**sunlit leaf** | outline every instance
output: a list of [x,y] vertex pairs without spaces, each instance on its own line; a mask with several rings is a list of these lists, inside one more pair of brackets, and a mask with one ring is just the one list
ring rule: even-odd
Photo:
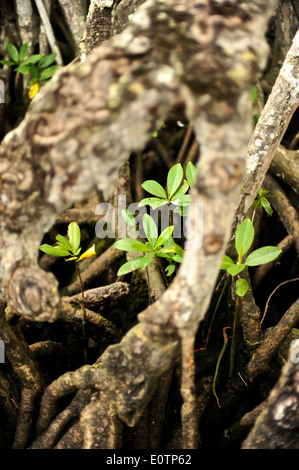
[[66,250],[67,248],[67,250],[72,252],[72,246],[70,242],[63,236],[59,234],[56,236],[56,240],[61,243],[61,245],[65,247]]
[[237,275],[238,274],[245,269],[245,264],[232,264],[234,265],[230,265],[227,269],[227,272],[233,276]]
[[139,256],[132,259],[127,262],[120,267],[117,274],[119,276],[126,274],[133,271],[137,269],[143,269],[151,263],[154,257],[154,253],[150,253],[144,256]]
[[166,228],[165,228],[160,235],[155,245],[155,248],[157,248],[160,246],[165,244],[169,239],[172,235],[174,226],[170,226]]
[[143,228],[146,236],[148,240],[152,245],[154,247],[157,241],[158,235],[157,227],[155,222],[151,216],[147,214],[146,213],[143,217]]
[[195,177],[197,169],[196,168],[194,164],[190,161],[189,161],[186,168],[186,177],[189,184],[191,188],[193,188],[195,181]]
[[95,244],[93,244],[92,247],[91,247],[87,250],[80,256],[78,261],[80,261],[84,259],[89,258],[95,255],[96,255],[95,246]]
[[68,235],[69,241],[72,247],[74,253],[78,248],[79,248],[81,240],[81,234],[79,226],[77,223],[78,222],[71,222],[68,227]]
[[236,294],[239,296],[243,297],[246,293],[249,287],[249,286],[246,280],[242,279],[238,279],[236,282]]
[[175,265],[173,264],[170,265],[165,268],[166,275],[168,276],[172,275],[175,270]]
[[70,254],[67,250],[63,250],[63,248],[58,246],[56,247],[51,246],[47,244],[44,244],[40,246],[39,249],[45,253],[52,256],[56,256],[61,257],[70,256]]
[[259,266],[257,265],[265,264],[271,261],[272,261],[279,256],[282,251],[282,250],[274,246],[266,246],[256,250],[251,253],[250,253],[245,262],[246,266]]
[[131,252],[148,252],[152,251],[152,247],[150,248],[141,242],[138,241],[130,238],[125,238],[120,240],[119,240],[114,243],[114,247],[120,250]]
[[227,270],[228,267],[235,264],[233,260],[230,257],[226,255],[224,255],[222,261],[220,268],[222,270]]
[[242,256],[244,256],[249,249],[253,241],[254,235],[254,228],[252,223],[250,219],[248,218],[247,218],[239,225],[236,231],[235,242],[236,249],[238,254],[240,254],[242,249]]
[[169,198],[171,198],[177,190],[181,183],[183,178],[183,170],[182,166],[179,162],[171,168],[168,173],[167,180],[167,186],[168,194]]
[[141,185],[144,190],[153,195],[159,197],[163,199],[167,199],[167,196],[165,191],[163,187],[157,182],[153,180],[148,180],[141,184]]

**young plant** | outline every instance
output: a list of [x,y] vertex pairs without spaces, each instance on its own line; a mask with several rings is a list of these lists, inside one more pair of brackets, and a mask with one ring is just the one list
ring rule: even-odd
[[6,42],[6,51],[10,59],[4,59],[0,61],[0,63],[14,67],[14,71],[18,74],[26,75],[30,74],[31,78],[28,83],[30,87],[28,95],[31,100],[37,93],[40,87],[50,79],[58,68],[58,65],[53,65],[56,58],[56,53],[52,53],[46,56],[39,54],[32,55],[25,59],[28,52],[28,43],[23,43],[19,51],[16,46],[10,42]]
[[267,198],[272,197],[276,197],[278,196],[273,196],[267,194],[270,192],[266,190],[262,190],[260,187],[255,198],[253,202],[253,205],[254,209],[260,208],[264,208],[264,209],[268,215],[272,216],[273,212],[273,211],[269,202]]
[[[143,217],[142,223],[143,229],[147,239],[145,243],[136,239],[126,238],[117,241],[113,244],[116,248],[124,251],[142,253],[141,256],[135,257],[124,264],[120,267],[117,274],[120,276],[138,269],[144,269],[153,261],[156,256],[164,258],[170,263],[165,270],[167,275],[169,276],[174,272],[175,268],[174,261],[181,263],[183,255],[183,249],[175,243],[172,237],[173,226],[166,227],[159,236],[156,224],[152,217],[146,213]],[[133,214],[127,210],[123,210],[122,213],[123,218],[128,225],[134,228],[136,232],[135,221]]]
[[[235,247],[238,255],[238,259],[236,263],[228,256],[224,254],[220,269],[227,271],[233,277],[240,274],[244,270],[246,266],[257,266],[268,263],[278,257],[282,250],[274,246],[266,246],[253,251],[246,258],[245,256],[252,244],[254,237],[254,228],[251,220],[247,218],[239,225],[236,231],[235,242]],[[247,282],[245,279],[239,278],[236,282],[236,294],[241,297],[245,295],[249,287]]]
[[169,170],[167,178],[167,190],[164,189],[161,184],[160,184],[154,180],[148,180],[141,184],[142,188],[155,197],[146,198],[139,202],[139,206],[143,206],[148,205],[154,209],[156,209],[166,204],[172,204],[180,206],[174,210],[184,215],[183,208],[191,203],[191,195],[186,194],[190,187],[193,187],[196,169],[192,162],[188,162],[186,170],[186,179],[183,180],[183,169],[181,164],[179,163],[175,165]]
[[75,261],[76,267],[77,272],[80,284],[81,292],[81,297],[80,302],[82,314],[83,337],[86,338],[85,325],[86,327],[86,314],[84,302],[84,292],[80,269],[79,266],[79,262],[96,254],[94,245],[87,250],[80,256],[79,255],[82,248],[80,247],[81,239],[81,234],[79,226],[76,222],[71,222],[68,227],[68,239],[63,236],[59,234],[56,237],[57,242],[56,246],[52,246],[47,244],[40,245],[39,249],[48,255],[66,258],[65,261]]

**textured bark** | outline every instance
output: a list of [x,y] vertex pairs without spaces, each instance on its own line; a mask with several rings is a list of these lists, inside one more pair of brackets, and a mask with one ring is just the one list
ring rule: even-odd
[[290,150],[286,149],[281,145],[277,150],[271,163],[270,169],[271,173],[275,174],[285,182],[291,186],[298,194],[299,192],[299,150]]
[[[104,422],[101,434],[95,438],[99,446],[106,448],[117,442],[119,419],[133,427],[153,395],[158,377],[168,369],[178,349],[180,337],[190,344],[207,309],[230,234],[245,170],[247,145],[251,131],[249,92],[266,60],[268,49],[264,39],[267,22],[276,3],[257,0],[248,2],[225,1],[149,0],[135,14],[130,27],[92,52],[84,64],[70,66],[58,73],[33,101],[26,118],[16,130],[6,136],[0,148],[1,185],[0,240],[3,249],[0,255],[0,274],[2,281],[2,293],[20,314],[32,319],[53,321],[58,317],[60,300],[56,288],[56,281],[37,267],[37,251],[43,235],[53,225],[56,215],[87,194],[94,185],[109,194],[118,175],[118,171],[131,152],[143,149],[151,133],[174,107],[183,107],[200,144],[200,163],[192,196],[191,227],[196,233],[193,245],[185,250],[184,261],[173,283],[159,299],[138,317],[140,321],[123,339],[120,344],[110,346],[102,356],[100,365],[82,368],[59,378],[47,389],[42,404],[39,431],[46,429],[53,416],[56,399],[77,389],[94,387],[100,390],[101,403],[91,405]],[[82,419],[86,447],[93,447],[94,422],[87,410]],[[197,203],[204,206],[204,227],[197,227]],[[186,403],[193,403],[192,389]],[[30,283],[23,280],[24,268]],[[36,308],[37,292],[41,297]]]
[[247,176],[244,182],[244,192],[241,199],[238,212],[239,216],[239,220],[248,211],[267,172],[277,149],[292,117],[299,104],[299,96],[298,92],[299,78],[299,31],[297,31],[279,74],[253,133],[249,143],[247,162]]
[[257,420],[255,425],[243,444],[243,449],[298,449],[299,435],[298,436],[299,410],[298,382],[299,378],[298,367],[298,360],[291,362],[291,355],[296,351],[294,347],[290,352],[290,357],[287,363],[283,368],[281,377],[269,396],[264,410]]

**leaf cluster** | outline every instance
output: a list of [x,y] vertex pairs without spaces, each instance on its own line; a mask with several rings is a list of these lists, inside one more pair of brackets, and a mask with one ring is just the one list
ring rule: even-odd
[[26,58],[28,51],[28,43],[23,43],[19,50],[15,45],[8,41],[6,44],[6,51],[10,59],[4,59],[0,61],[1,64],[14,67],[14,71],[24,75],[30,74],[32,78],[28,81],[31,88],[28,97],[33,98],[40,87],[50,79],[58,68],[54,63],[56,59],[56,53],[52,53],[46,56],[39,54],[34,54]]
[[186,194],[188,190],[194,186],[196,168],[192,162],[188,162],[186,170],[186,179],[183,179],[183,169],[181,164],[179,163],[173,166],[169,171],[167,177],[167,186],[165,190],[161,184],[154,180],[148,180],[141,184],[143,189],[154,196],[154,197],[145,198],[139,202],[139,206],[143,206],[148,205],[154,209],[156,209],[166,204],[173,204],[178,206],[174,211],[179,213],[184,216],[186,212],[184,209],[190,205],[192,195]]
[[[170,226],[164,229],[159,236],[156,224],[151,215],[145,214],[142,221],[143,229],[147,239],[145,243],[139,240],[128,238],[120,239],[113,244],[118,249],[129,252],[135,252],[142,253],[142,255],[135,257],[122,265],[118,271],[118,275],[123,275],[138,269],[144,269],[154,260],[155,256],[166,258],[169,264],[165,270],[167,275],[171,275],[175,269],[174,261],[181,263],[183,255],[183,249],[175,243],[172,237],[173,230],[173,226]],[[138,232],[135,223],[135,219],[132,213],[127,210],[122,210],[122,216],[126,223],[132,227]]]
[[[228,256],[224,254],[220,269],[227,271],[232,276],[238,275],[244,270],[246,266],[257,266],[268,263],[278,257],[282,250],[274,246],[267,246],[254,250],[246,257],[244,257],[251,247],[255,234],[253,225],[250,219],[248,217],[239,225],[236,231],[235,242],[235,247],[238,255],[238,259],[236,263]],[[244,296],[249,288],[248,284],[246,280],[239,278],[236,282],[236,294],[240,296]]]
[[66,257],[71,256],[64,261],[72,261],[70,260],[80,261],[84,259],[92,256],[96,254],[94,245],[83,253],[80,257],[78,257],[80,253],[82,248],[80,247],[81,239],[81,233],[79,225],[75,222],[71,222],[68,227],[68,239],[63,236],[59,234],[56,237],[56,246],[52,246],[47,244],[40,245],[39,249],[45,253],[52,256],[62,257]]
[[[272,197],[276,197],[278,196],[270,195],[269,196],[269,191],[265,190],[262,190],[262,188],[259,188],[257,195],[253,203],[253,207],[256,208],[264,208],[264,209],[268,215],[272,216],[273,212],[273,211],[269,202],[267,198]],[[267,195],[267,197],[264,196]]]

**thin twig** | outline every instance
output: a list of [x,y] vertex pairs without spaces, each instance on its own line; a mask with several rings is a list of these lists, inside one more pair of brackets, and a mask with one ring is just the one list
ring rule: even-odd
[[268,300],[267,300],[263,316],[260,322],[260,326],[262,324],[265,318],[268,308],[270,301],[273,295],[277,290],[279,288],[283,285],[290,282],[294,282],[299,280],[299,278],[293,278],[295,279],[288,280],[283,282],[276,287],[272,292],[268,298]]
[[44,5],[42,0],[35,0],[36,5],[40,16],[44,25],[45,30],[46,34],[48,40],[52,51],[56,53],[57,54],[56,59],[57,64],[59,65],[63,65],[63,60],[59,49],[57,45],[55,36],[49,19]]

